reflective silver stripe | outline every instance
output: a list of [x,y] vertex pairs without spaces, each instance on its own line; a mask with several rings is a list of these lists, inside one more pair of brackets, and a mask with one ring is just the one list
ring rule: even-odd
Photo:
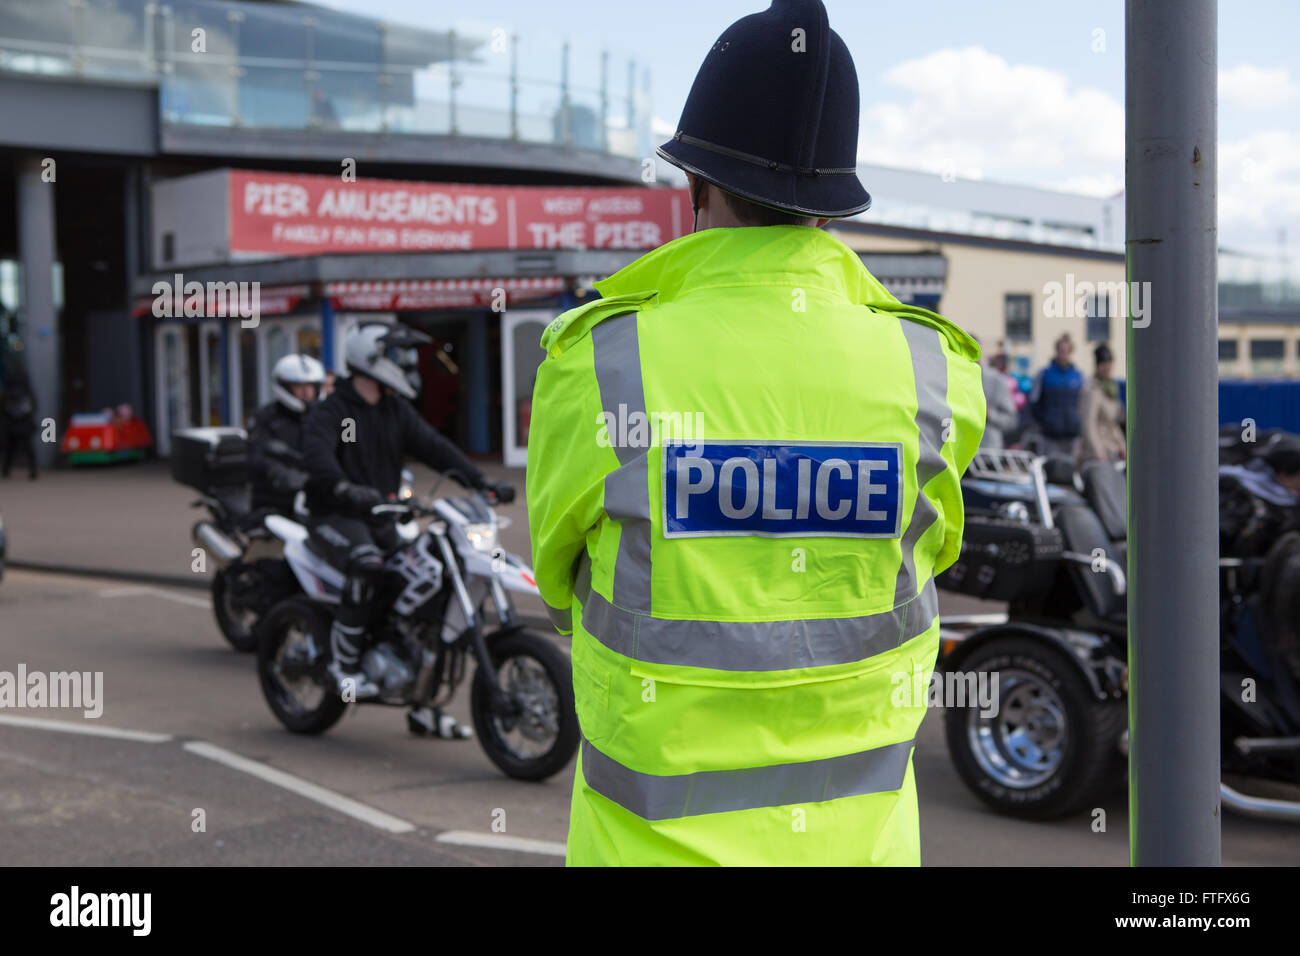
[[576,592],[583,605],[582,626],[604,646],[621,655],[647,663],[697,667],[728,671],[776,671],[851,663],[891,650],[929,630],[938,615],[938,601],[933,579],[928,580],[920,595],[890,611],[858,617],[758,622],[733,622],[665,619],[619,608],[588,587]]
[[[605,511],[610,518],[621,522],[620,541],[614,570],[613,599],[621,606],[647,612],[650,608],[650,559],[651,537],[647,452],[647,447],[631,447],[621,444],[617,435],[610,434],[620,467],[606,476],[604,492]],[[632,311],[603,320],[593,328],[594,366],[603,410],[617,421],[631,421],[634,412],[645,421],[645,401],[637,335],[637,313]]]
[[915,483],[917,494],[912,514],[901,540],[902,559],[896,583],[895,602],[902,602],[918,591],[914,558],[915,543],[938,517],[937,511],[923,491],[925,484],[945,469],[947,464],[942,455],[945,420],[950,420],[951,412],[947,397],[948,383],[947,362],[938,330],[904,319],[901,324],[910,352],[918,405],[915,420],[919,435],[919,455],[916,465]]
[[558,609],[546,604],[546,611],[553,625],[560,631],[572,631],[572,613],[570,609]]
[[638,773],[602,753],[583,737],[582,742],[581,771],[589,788],[645,820],[665,820],[714,813],[813,803],[874,793],[895,792],[903,788],[914,739],[854,754],[804,762],[731,770],[709,771],[664,776]]

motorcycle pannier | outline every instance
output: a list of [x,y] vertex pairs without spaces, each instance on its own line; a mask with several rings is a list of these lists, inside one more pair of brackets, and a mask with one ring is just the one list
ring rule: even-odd
[[177,430],[172,435],[171,469],[174,480],[201,491],[244,485],[249,479],[248,441],[244,429],[232,427],[203,427]]
[[967,513],[960,558],[935,580],[938,587],[988,600],[1014,601],[1050,586],[1063,550],[1062,538],[1058,530],[1016,520]]

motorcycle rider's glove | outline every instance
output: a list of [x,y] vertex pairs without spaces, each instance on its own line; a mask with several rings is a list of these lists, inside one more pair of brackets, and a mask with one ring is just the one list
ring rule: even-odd
[[341,507],[350,512],[364,515],[369,513],[371,508],[383,502],[383,496],[375,489],[367,486],[355,484],[340,480],[335,486],[333,490],[334,499]]
[[503,504],[508,504],[514,501],[516,496],[516,491],[513,485],[507,482],[489,482],[484,483],[483,488],[496,503]]

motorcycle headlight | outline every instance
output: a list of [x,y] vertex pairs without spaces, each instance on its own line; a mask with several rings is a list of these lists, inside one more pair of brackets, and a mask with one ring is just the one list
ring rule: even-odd
[[477,551],[489,553],[495,550],[498,545],[497,527],[488,523],[478,523],[465,525],[465,532],[470,545]]

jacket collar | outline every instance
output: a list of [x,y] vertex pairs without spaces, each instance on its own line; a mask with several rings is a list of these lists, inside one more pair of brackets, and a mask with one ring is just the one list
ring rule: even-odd
[[744,285],[784,286],[820,289],[857,304],[898,302],[867,270],[858,254],[822,229],[806,226],[767,226],[763,227],[710,228],[675,239],[646,254],[594,286],[604,297],[657,291],[660,299],[670,299],[702,288]]

